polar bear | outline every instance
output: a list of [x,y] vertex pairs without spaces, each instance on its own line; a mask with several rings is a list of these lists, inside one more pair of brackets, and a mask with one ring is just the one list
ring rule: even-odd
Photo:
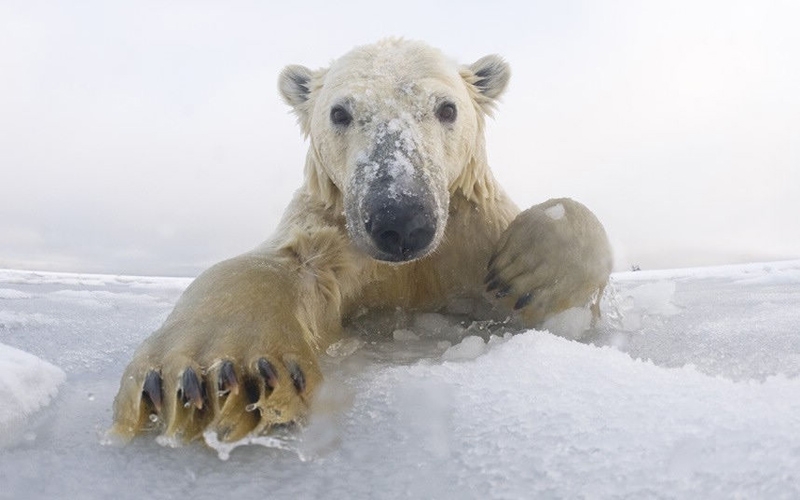
[[501,57],[489,55],[468,66],[457,65],[439,51],[419,42],[391,38],[373,45],[358,47],[325,68],[314,71],[302,66],[287,66],[279,77],[279,92],[292,108],[310,145],[305,164],[305,178],[272,238],[250,252],[217,264],[200,275],[186,290],[161,328],[142,344],[124,373],[115,403],[112,431],[127,439],[143,431],[156,431],[179,440],[192,440],[208,430],[229,441],[304,419],[322,379],[317,354],[342,336],[342,328],[360,309],[439,311],[455,300],[471,300],[484,305],[481,319],[510,317],[520,325],[534,327],[555,313],[573,307],[588,307],[597,312],[597,300],[608,280],[611,267],[611,251],[603,226],[586,207],[569,199],[553,199],[521,212],[497,184],[487,164],[483,124],[508,84],[511,70]]

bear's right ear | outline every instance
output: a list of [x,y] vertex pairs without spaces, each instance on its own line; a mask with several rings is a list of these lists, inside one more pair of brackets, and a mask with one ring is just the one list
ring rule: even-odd
[[299,65],[291,65],[284,68],[279,77],[278,85],[280,93],[285,102],[292,107],[297,116],[303,129],[306,130],[306,125],[310,111],[308,103],[311,95],[311,82],[315,75],[309,68]]

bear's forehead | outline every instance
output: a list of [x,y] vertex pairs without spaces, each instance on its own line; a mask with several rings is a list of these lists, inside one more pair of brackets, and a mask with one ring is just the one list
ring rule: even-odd
[[459,66],[442,55],[439,51],[419,42],[411,42],[400,40],[386,40],[377,44],[357,48],[333,63],[327,73],[324,85],[334,89],[343,87],[355,92],[370,89],[375,94],[391,93],[411,96],[422,94],[445,87],[453,87],[460,83]]
[[365,93],[369,90],[373,94],[383,94],[387,93],[411,96],[428,93],[454,86],[453,79],[447,75],[414,71],[407,68],[395,68],[371,70],[359,70],[350,68],[336,73],[330,74],[324,85],[332,89],[346,89],[352,92]]

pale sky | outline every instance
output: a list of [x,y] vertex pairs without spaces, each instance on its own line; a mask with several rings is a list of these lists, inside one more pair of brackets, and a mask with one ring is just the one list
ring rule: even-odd
[[277,94],[277,75],[287,63],[321,68],[353,47],[391,35],[423,40],[465,64],[492,52],[504,56],[513,68],[510,87],[487,130],[489,159],[496,176],[519,206],[526,207],[553,197],[570,196],[588,205],[604,223],[615,249],[618,270],[637,264],[644,269],[800,258],[800,1],[652,1],[398,2],[279,2],[0,1],[0,267],[49,270],[160,275],[193,275],[215,262],[248,250],[269,236],[301,180],[306,147],[295,120]]

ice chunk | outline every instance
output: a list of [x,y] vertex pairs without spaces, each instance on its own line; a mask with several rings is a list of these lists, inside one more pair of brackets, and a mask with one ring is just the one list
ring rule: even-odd
[[419,340],[419,336],[411,330],[403,329],[398,329],[393,332],[393,337],[395,341],[404,342],[414,341]]
[[637,286],[625,292],[619,302],[619,311],[621,318],[621,327],[627,331],[636,331],[643,327],[643,319],[649,316],[662,316],[669,317],[679,313],[680,309],[673,304],[672,300],[676,290],[676,284],[672,281],[660,281],[653,283],[649,283]]
[[561,337],[578,340],[582,338],[584,334],[591,327],[592,315],[591,311],[586,307],[578,307],[568,309],[546,319],[541,328]]
[[413,321],[413,330],[421,336],[426,337],[444,338],[456,340],[460,340],[463,335],[465,330],[460,326],[452,323],[451,319],[444,315],[436,313],[419,313],[414,316]]
[[66,375],[61,369],[33,355],[9,346],[0,343],[0,402],[0,446],[14,443],[20,436],[20,428],[27,419],[38,410],[47,405],[58,392],[58,386],[64,382]]
[[349,337],[332,344],[325,350],[327,355],[336,358],[342,358],[350,356],[363,346],[365,342],[361,339],[354,337]]
[[483,339],[477,336],[469,336],[464,338],[461,342],[448,348],[442,355],[442,359],[446,361],[465,360],[475,359],[486,352],[486,345]]
[[511,339],[514,336],[509,332],[505,332],[502,337],[494,334],[491,334],[487,343],[487,347],[491,349],[492,348],[498,345],[500,345]]
[[655,283],[642,285],[631,290],[630,294],[634,299],[637,305],[647,311],[648,313],[668,316],[676,314],[681,311],[671,302],[676,290],[676,283],[671,281],[662,281]]

